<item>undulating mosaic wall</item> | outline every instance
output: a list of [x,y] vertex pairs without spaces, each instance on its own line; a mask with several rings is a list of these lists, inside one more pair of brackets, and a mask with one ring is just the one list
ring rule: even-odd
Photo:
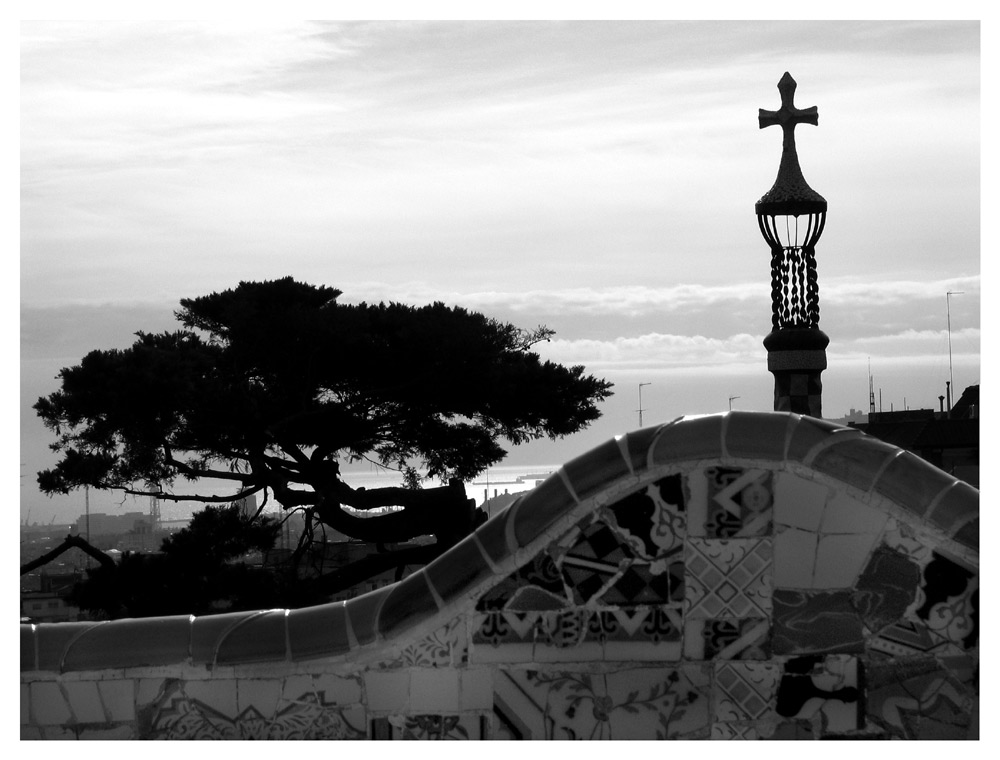
[[682,420],[621,437],[572,462],[435,563],[401,583],[348,602],[301,611],[222,616],[22,627],[21,725],[23,738],[498,739],[782,739],[851,738],[957,739],[978,737],[978,492],[907,454],[854,431],[796,415],[734,413]]

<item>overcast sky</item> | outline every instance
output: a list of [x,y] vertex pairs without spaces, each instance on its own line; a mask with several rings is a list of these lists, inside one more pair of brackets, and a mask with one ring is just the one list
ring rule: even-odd
[[[617,391],[592,429],[557,444],[534,444],[514,450],[508,463],[559,463],[638,425],[638,383],[642,383],[643,424],[728,409],[771,410],[774,390],[761,341],[770,329],[769,252],[758,230],[753,205],[774,182],[781,151],[780,128],[758,129],[757,110],[779,108],[778,81],[786,70],[797,80],[796,106],[819,106],[819,126],[799,125],[795,136],[804,176],[830,203],[826,229],[817,246],[822,328],[831,338],[824,381],[824,414],[832,418],[868,408],[868,362],[883,409],[937,407],[952,366],[957,390],[980,381],[980,28],[978,22],[520,22],[268,23],[22,22],[20,64],[21,517],[72,519],[82,511],[82,495],[52,500],[38,495],[33,475],[52,462],[47,434],[29,406],[57,388],[56,373],[91,349],[128,346],[136,330],[171,330],[178,299],[286,275],[343,290],[342,300],[446,301],[529,327],[544,323],[557,333],[541,354],[612,380]],[[91,494],[95,511],[122,511],[112,497]],[[946,292],[951,296],[951,362]]]

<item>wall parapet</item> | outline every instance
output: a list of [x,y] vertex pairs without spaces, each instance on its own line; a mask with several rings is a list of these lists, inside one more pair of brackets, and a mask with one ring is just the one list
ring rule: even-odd
[[[772,702],[781,683],[838,682],[858,694],[872,645],[888,650],[879,655],[953,665],[949,683],[967,683],[978,666],[977,620],[979,492],[924,461],[851,428],[792,413],[731,413],[679,419],[619,436],[567,464],[435,561],[400,582],[350,600],[301,609],[21,626],[22,728],[27,736],[87,730],[155,736],[173,710],[195,710],[204,729],[208,707],[222,699],[231,731],[248,706],[285,732],[312,709],[342,738],[441,732],[484,738],[529,729],[503,723],[525,712],[508,702],[526,690],[592,702],[592,713],[630,715],[626,671],[650,690],[633,698],[659,700],[684,684],[695,695],[715,695],[727,679],[773,681]],[[960,619],[954,631],[925,630],[916,587],[893,591],[897,601],[888,602],[888,570],[920,586],[926,566],[937,561],[966,580],[960,597],[938,599]],[[767,733],[764,726],[781,723],[772,706],[766,719],[737,711],[740,717],[677,728],[708,708],[697,703],[661,730],[663,737],[726,738],[729,732]],[[802,641],[790,619],[803,611],[834,611],[851,631],[830,646]],[[652,724],[619,719],[617,736],[656,736]],[[740,593],[706,589],[709,565]],[[403,674],[407,680],[405,706],[390,695]],[[738,650],[736,642],[765,635],[767,646]],[[896,642],[918,622],[920,644]],[[752,569],[757,573],[752,591],[734,584]],[[266,709],[240,691],[268,694]],[[532,667],[563,675],[539,682]],[[736,639],[715,652],[712,636]],[[900,628],[888,642],[881,624]],[[971,699],[962,685],[956,704]],[[331,689],[315,686],[326,677]]]

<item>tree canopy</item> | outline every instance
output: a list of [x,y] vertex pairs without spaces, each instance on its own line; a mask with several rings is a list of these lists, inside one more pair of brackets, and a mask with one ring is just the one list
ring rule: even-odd
[[[36,402],[34,409],[57,438],[51,446],[60,456],[54,468],[38,473],[41,490],[59,494],[85,486],[178,500],[229,503],[251,494],[272,495],[285,510],[304,508],[310,519],[367,542],[391,543],[431,533],[444,548],[473,530],[475,520],[460,484],[505,458],[503,443],[517,444],[542,437],[559,438],[580,430],[599,417],[598,403],[611,394],[611,383],[586,374],[584,368],[543,361],[531,347],[554,334],[544,326],[528,331],[460,307],[436,303],[419,307],[395,303],[340,304],[338,290],[288,279],[241,283],[233,289],[181,301],[176,315],[182,329],[157,334],[137,333],[133,346],[123,350],[96,350],[59,374],[60,389]],[[413,486],[417,470],[452,485],[437,489],[354,489],[345,481],[339,464],[364,459],[406,472]],[[178,479],[231,483],[226,493],[176,494],[171,488]],[[397,506],[398,511],[366,517],[352,511]]]

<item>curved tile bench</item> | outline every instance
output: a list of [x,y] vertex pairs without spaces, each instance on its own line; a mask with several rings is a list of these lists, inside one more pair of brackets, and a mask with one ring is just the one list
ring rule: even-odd
[[978,491],[914,456],[850,428],[795,414],[734,412],[679,420],[620,436],[573,460],[436,561],[402,581],[349,601],[303,609],[81,623],[21,625],[21,722],[23,738],[810,738],[851,736],[887,738],[966,738],[978,735]]

